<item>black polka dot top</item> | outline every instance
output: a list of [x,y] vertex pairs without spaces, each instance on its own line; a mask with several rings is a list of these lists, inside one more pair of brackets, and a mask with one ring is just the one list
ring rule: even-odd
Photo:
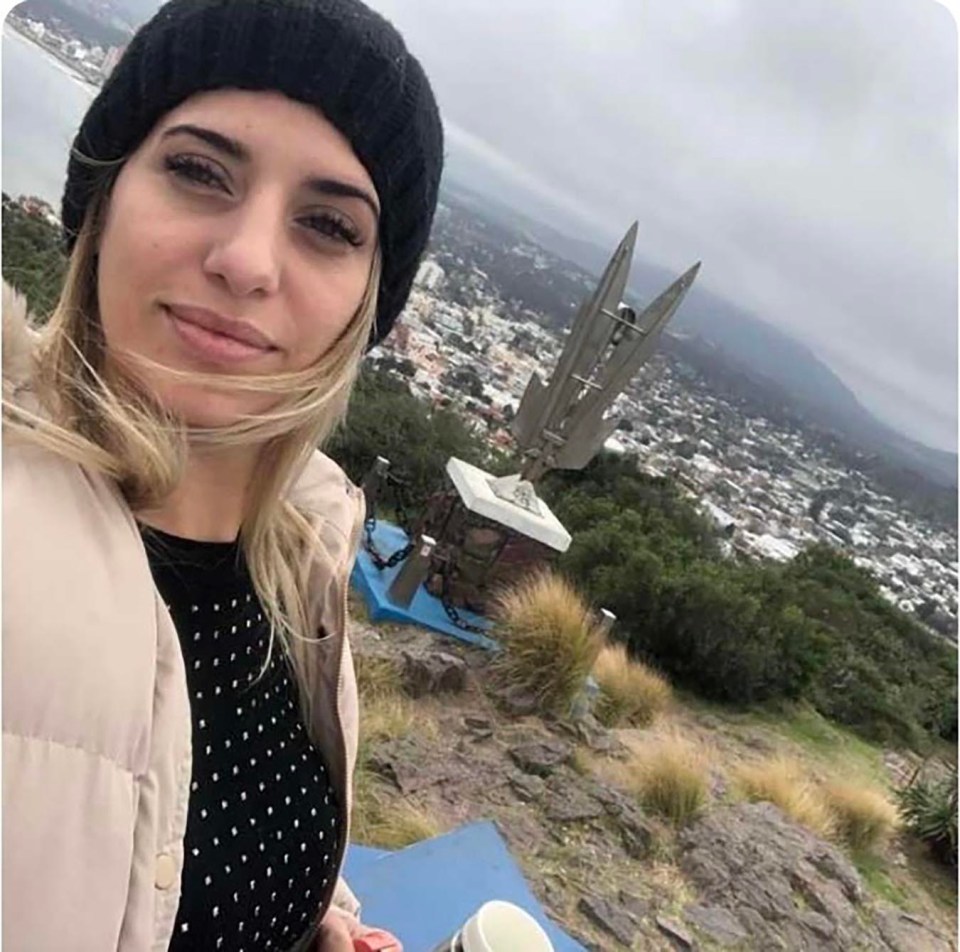
[[290,948],[310,926],[334,874],[341,817],[322,756],[310,742],[301,720],[297,687],[279,644],[275,646],[269,667],[258,680],[267,652],[269,631],[238,543],[209,543],[182,539],[144,527],[142,532],[155,584],[169,609],[180,638],[192,710],[193,768],[186,835],[182,895],[170,950],[224,949],[233,952]]

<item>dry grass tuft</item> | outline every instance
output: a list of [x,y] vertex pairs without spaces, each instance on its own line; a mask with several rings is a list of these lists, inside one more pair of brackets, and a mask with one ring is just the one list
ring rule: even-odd
[[439,835],[445,831],[436,817],[417,805],[398,796],[390,796],[385,787],[367,767],[361,765],[355,773],[354,782],[353,812],[351,826],[351,839],[364,845],[387,849],[399,849]]
[[548,570],[533,574],[499,595],[493,610],[499,624],[496,636],[503,648],[491,666],[492,675],[506,688],[535,699],[540,714],[566,714],[592,668],[603,645],[604,637],[588,606],[580,595],[565,579]]
[[595,709],[596,718],[609,727],[627,725],[641,727],[650,725],[671,704],[672,690],[668,681],[654,670],[630,658],[625,646],[621,644],[610,644],[603,647],[593,668],[593,675],[601,690]]
[[378,679],[374,682],[383,688],[365,694],[361,700],[360,739],[357,768],[354,774],[353,807],[351,835],[357,842],[386,849],[398,849],[445,832],[437,819],[427,811],[390,790],[369,767],[369,758],[372,750],[379,744],[390,740],[415,735],[435,739],[438,732],[436,721],[399,692],[395,685],[391,688],[387,679]]
[[374,744],[397,738],[408,736],[416,731],[421,733],[421,728],[429,729],[432,723],[418,713],[409,701],[399,696],[384,696],[363,703],[361,708],[360,727],[362,745]]
[[709,788],[709,762],[703,748],[676,733],[656,738],[637,749],[633,758],[624,766],[623,779],[626,786],[637,795],[644,808],[676,825],[682,825],[696,816],[707,804]]
[[734,783],[744,797],[752,801],[766,801],[774,804],[793,820],[825,838],[833,837],[836,830],[835,818],[828,806],[819,787],[808,778],[802,764],[789,758],[778,756],[758,762],[741,764],[734,771]]
[[823,795],[827,807],[833,815],[836,832],[852,850],[876,851],[886,845],[898,828],[898,809],[878,790],[865,786],[834,782],[823,786]]
[[391,658],[370,654],[354,653],[353,658],[360,698],[365,701],[398,694],[400,688],[400,668],[398,662]]

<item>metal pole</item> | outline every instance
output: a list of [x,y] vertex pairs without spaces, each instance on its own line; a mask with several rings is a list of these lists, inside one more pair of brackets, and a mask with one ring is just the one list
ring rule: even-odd
[[608,610],[601,608],[599,614],[599,623],[600,631],[604,638],[608,638],[617,619],[616,615]]
[[394,604],[403,607],[408,607],[412,601],[417,590],[427,577],[430,569],[432,554],[437,543],[431,536],[421,535],[418,542],[401,566],[388,591],[388,597]]
[[366,508],[368,517],[374,517],[376,510],[376,506],[381,480],[389,469],[391,461],[379,455],[364,477],[361,487],[366,500]]

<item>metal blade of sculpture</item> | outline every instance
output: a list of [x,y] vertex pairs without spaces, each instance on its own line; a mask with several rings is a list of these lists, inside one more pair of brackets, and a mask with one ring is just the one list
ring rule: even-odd
[[[455,630],[481,632],[461,618],[459,610],[465,608],[484,616],[490,594],[528,570],[546,564],[569,547],[572,538],[531,484],[552,469],[583,469],[615,431],[620,419],[606,412],[654,350],[661,332],[676,312],[699,272],[699,261],[639,313],[623,303],[638,230],[636,221],[618,246],[591,296],[580,305],[562,353],[547,384],[535,370],[523,395],[511,429],[525,461],[521,473],[498,478],[452,457],[446,471],[454,487],[432,497],[404,546],[388,559],[380,557],[373,543],[374,518],[367,524],[367,548],[375,573],[391,569],[410,554],[418,540],[429,541],[430,554],[408,569],[400,586],[408,597],[420,583],[440,602]],[[377,486],[388,481],[382,464],[365,482],[370,512],[375,512]]]
[[618,418],[605,418],[605,413],[653,351],[662,330],[674,314],[697,276],[699,261],[637,315],[633,309],[622,303],[636,240],[638,225],[634,222],[616,250],[592,296],[581,305],[566,344],[548,385],[535,371],[525,391],[511,429],[527,461],[522,472],[523,481],[533,482],[550,469],[583,469],[617,428]]

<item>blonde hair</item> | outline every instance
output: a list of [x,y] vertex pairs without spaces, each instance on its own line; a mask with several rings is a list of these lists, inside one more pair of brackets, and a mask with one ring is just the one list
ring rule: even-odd
[[262,670],[267,668],[278,637],[297,674],[305,707],[307,682],[292,642],[310,638],[307,580],[318,537],[310,515],[296,507],[286,492],[313,452],[342,421],[376,313],[380,268],[379,250],[375,252],[367,287],[351,322],[330,349],[307,370],[268,376],[239,377],[190,373],[160,367],[165,373],[216,388],[278,393],[278,404],[265,413],[247,416],[224,428],[188,430],[170,415],[142,385],[107,358],[97,299],[97,239],[117,166],[105,173],[90,205],[72,253],[58,303],[37,340],[31,384],[41,408],[37,413],[10,398],[5,384],[3,403],[4,433],[40,445],[115,481],[132,510],[152,508],[162,502],[180,482],[189,445],[223,446],[257,444],[261,447],[241,530],[241,542],[253,582],[270,626],[269,648]]

